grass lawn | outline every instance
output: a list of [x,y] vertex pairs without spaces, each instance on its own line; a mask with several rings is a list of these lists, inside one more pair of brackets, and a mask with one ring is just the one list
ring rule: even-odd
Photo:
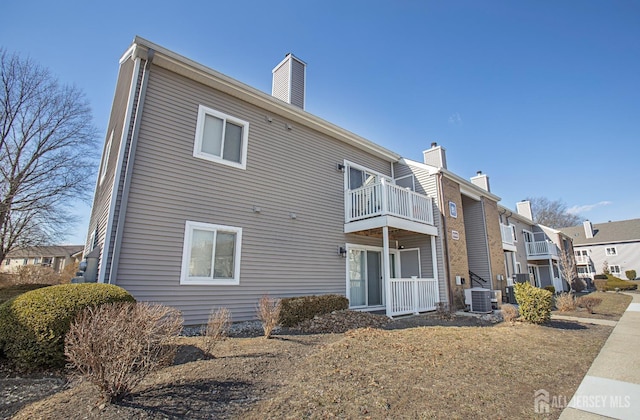
[[583,296],[587,295],[602,299],[602,303],[594,308],[594,314],[589,314],[587,310],[583,308],[579,308],[575,311],[562,312],[558,311],[553,311],[554,314],[561,315],[588,318],[619,320],[633,298],[623,293],[609,292],[594,292],[587,294],[580,293],[579,296]]
[[[270,340],[259,338],[232,338],[219,343],[215,350],[215,358],[202,357],[200,337],[182,337],[176,363],[152,375],[126,400],[117,404],[101,404],[99,394],[87,383],[72,384],[69,388],[23,408],[14,418],[87,418],[104,419],[145,418],[149,419],[172,418],[208,419],[213,418],[261,419],[306,418],[540,418],[533,411],[534,393],[542,388],[568,402],[612,330],[609,326],[587,325],[565,321],[553,321],[544,326],[526,324],[483,326],[407,326],[405,319],[401,329],[362,328],[339,334],[280,335]],[[555,407],[546,418],[557,418],[563,409]]]

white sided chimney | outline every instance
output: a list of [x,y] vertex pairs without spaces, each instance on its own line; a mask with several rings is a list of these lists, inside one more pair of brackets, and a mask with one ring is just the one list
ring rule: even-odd
[[430,149],[423,151],[423,158],[426,165],[434,166],[434,167],[447,169],[446,156],[446,150],[435,142],[433,142]]
[[531,205],[530,201],[526,200],[524,200],[517,203],[516,202],[517,213],[522,216],[528,218],[529,220],[533,220]]
[[475,185],[487,191],[488,192],[490,192],[489,179],[487,175],[482,173],[482,171],[477,171],[477,175],[473,177],[470,178],[471,182]]
[[586,239],[593,238],[593,227],[592,223],[588,220],[585,220],[583,223],[585,234]]
[[272,86],[272,96],[300,108],[304,109],[305,103],[305,91],[306,63],[296,57],[289,52],[285,57],[272,71],[273,75]]

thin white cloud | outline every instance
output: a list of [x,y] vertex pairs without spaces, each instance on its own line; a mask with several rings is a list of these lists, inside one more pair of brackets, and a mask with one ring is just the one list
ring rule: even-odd
[[457,112],[448,117],[448,123],[452,125],[461,125],[462,123],[462,119],[459,113]]
[[582,213],[590,211],[597,207],[606,206],[612,204],[612,202],[608,201],[602,201],[594,204],[578,205],[576,205],[571,207],[566,211],[567,213],[576,215]]

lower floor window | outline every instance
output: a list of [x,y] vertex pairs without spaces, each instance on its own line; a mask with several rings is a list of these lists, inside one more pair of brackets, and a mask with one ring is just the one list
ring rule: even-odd
[[188,221],[185,227],[185,236],[183,250],[182,268],[180,284],[239,284],[239,278],[242,228]]
[[610,265],[609,268],[611,274],[614,275],[619,275],[621,274],[621,270],[619,265]]

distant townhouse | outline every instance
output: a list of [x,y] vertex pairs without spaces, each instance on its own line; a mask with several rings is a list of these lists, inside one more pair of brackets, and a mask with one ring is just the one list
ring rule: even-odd
[[0,267],[0,272],[7,273],[15,273],[20,267],[32,265],[50,267],[57,272],[61,272],[67,265],[77,263],[82,259],[84,247],[83,245],[61,245],[57,246],[35,246],[16,249],[8,253]]
[[586,279],[593,279],[593,275],[603,273],[605,262],[611,274],[626,280],[625,271],[634,270],[640,274],[640,218],[628,220],[594,224],[587,220],[582,225],[562,229],[562,232],[572,239],[579,276]]
[[533,222],[533,216],[530,202],[526,200],[516,203],[516,212],[503,206],[499,206],[500,220],[507,277],[511,280],[523,275],[528,276],[528,280],[534,285],[541,288],[552,286],[559,292],[570,290],[569,279],[564,278],[561,267],[561,257],[562,249],[570,258],[573,254],[572,241],[568,236],[557,230]]

